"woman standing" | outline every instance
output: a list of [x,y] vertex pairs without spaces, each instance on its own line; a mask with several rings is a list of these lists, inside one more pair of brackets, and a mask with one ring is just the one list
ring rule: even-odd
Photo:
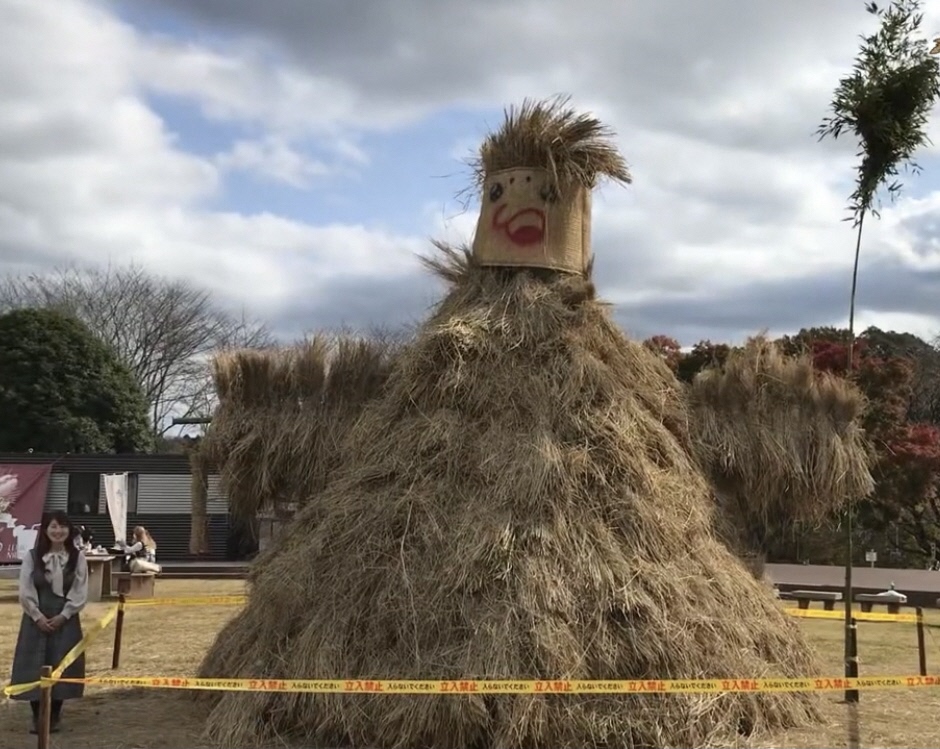
[[[22,561],[19,579],[19,600],[24,612],[21,623],[14,656],[11,684],[38,682],[43,665],[56,667],[70,650],[82,640],[82,631],[79,613],[86,605],[88,586],[88,568],[84,555],[75,545],[77,530],[64,512],[58,511],[43,516],[36,546]],[[63,700],[83,697],[84,685],[79,683],[56,683],[52,688],[52,706],[51,731],[59,731]],[[32,734],[37,732],[39,712],[39,688],[12,697],[19,700],[29,700],[33,715]],[[61,674],[66,679],[82,679],[85,675],[85,658],[83,654]]]

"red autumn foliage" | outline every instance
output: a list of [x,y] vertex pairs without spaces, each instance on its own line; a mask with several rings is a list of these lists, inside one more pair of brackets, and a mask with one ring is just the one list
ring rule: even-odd
[[[854,347],[852,377],[868,398],[868,407],[862,423],[874,449],[873,475],[876,481],[875,494],[860,508],[862,521],[872,530],[885,531],[890,525],[902,530],[909,542],[903,544],[908,551],[926,553],[940,521],[940,506],[937,501],[940,484],[940,432],[935,425],[910,422],[909,417],[915,371],[913,360],[904,357],[875,355],[865,338],[858,338]],[[843,376],[847,373],[848,351],[844,336],[810,339],[809,349],[818,368]]]
[[683,356],[680,345],[676,340],[670,337],[662,335],[655,335],[645,340],[643,343],[647,348],[661,356],[673,372],[676,372],[679,363]]
[[[812,356],[814,367],[820,370],[843,376],[846,374],[848,361],[848,346],[840,342],[829,340],[813,340],[810,345],[810,351]],[[853,349],[853,369],[858,370],[865,356],[867,346],[864,341],[858,341]]]
[[940,429],[933,425],[925,424],[910,424],[906,426],[904,439],[896,443],[895,452],[896,458],[910,463],[919,463],[923,465],[929,465],[940,471]]
[[[928,554],[931,542],[940,536],[940,430],[935,425],[910,421],[911,405],[914,399],[915,361],[905,353],[882,345],[874,345],[863,335],[854,340],[851,376],[869,401],[862,423],[873,449],[872,472],[877,484],[873,496],[859,507],[859,522],[871,531],[884,533],[890,528],[904,550],[917,554]],[[793,336],[785,336],[777,342],[786,354],[809,352],[817,369],[845,377],[848,373],[848,331],[830,327],[806,329]],[[681,380],[689,382],[706,367],[724,362],[732,348],[703,340],[684,354],[675,340],[665,336],[654,336],[644,342],[649,348],[660,353]],[[890,335],[871,328],[889,341]]]

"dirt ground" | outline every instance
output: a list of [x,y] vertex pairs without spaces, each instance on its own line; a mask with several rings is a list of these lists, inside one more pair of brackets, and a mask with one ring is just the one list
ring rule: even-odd
[[[210,749],[201,738],[205,712],[187,693],[170,690],[125,690],[88,686],[85,699],[65,705],[62,732],[52,736],[53,749],[178,749],[183,746]],[[218,630],[237,611],[237,606],[166,606],[128,609],[125,622],[121,667],[117,673],[110,670],[113,627],[93,643],[88,653],[88,675],[157,676],[192,675]],[[940,689],[862,691],[859,709],[860,748],[937,747],[937,717],[940,713]],[[860,623],[859,645],[862,676],[917,674],[916,630],[913,624]],[[824,695],[826,725],[763,738],[746,746],[763,748],[785,746],[801,749],[848,746],[847,707],[838,703],[841,692]],[[20,617],[13,581],[0,581],[0,680],[7,680]],[[36,738],[28,734],[29,705],[4,699],[0,703],[0,749],[24,749],[35,746]],[[839,621],[801,620],[832,676],[842,673],[842,629]],[[242,583],[226,581],[157,581],[158,598],[238,594],[243,591]],[[934,616],[926,632],[928,672],[940,674],[940,616]],[[87,623],[102,617],[111,604],[90,604],[83,618]]]

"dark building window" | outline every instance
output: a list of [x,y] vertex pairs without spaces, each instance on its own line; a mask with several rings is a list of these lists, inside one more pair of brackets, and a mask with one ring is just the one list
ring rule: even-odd
[[68,515],[94,515],[99,514],[100,484],[100,474],[96,472],[69,473],[68,504]]
[[136,473],[129,473],[127,479],[127,511],[128,515],[135,514],[138,512],[138,481],[139,475]]
[[[101,482],[101,473],[77,472],[69,474],[68,511],[69,515],[94,515],[99,514],[99,508],[103,507],[103,513],[107,513],[106,503],[102,503]],[[138,513],[138,473],[129,473],[127,479],[127,515]]]

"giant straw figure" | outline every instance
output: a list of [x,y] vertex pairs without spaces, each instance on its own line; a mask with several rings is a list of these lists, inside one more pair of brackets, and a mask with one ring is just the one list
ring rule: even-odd
[[[349,432],[325,488],[310,498],[253,574],[248,605],[221,633],[201,669],[202,676],[326,679],[676,679],[806,676],[814,672],[814,660],[798,626],[715,533],[713,492],[693,450],[685,391],[661,360],[620,331],[590,282],[590,193],[602,177],[629,182],[626,166],[601,122],[554,101],[523,104],[483,145],[479,164],[482,210],[471,253],[448,251],[428,265],[450,284],[448,293],[395,361],[382,393],[366,405]],[[815,695],[798,693],[413,695],[225,693],[213,696],[207,731],[221,746],[263,746],[284,735],[309,746],[444,749],[603,747],[692,747],[797,724],[817,718]]]

